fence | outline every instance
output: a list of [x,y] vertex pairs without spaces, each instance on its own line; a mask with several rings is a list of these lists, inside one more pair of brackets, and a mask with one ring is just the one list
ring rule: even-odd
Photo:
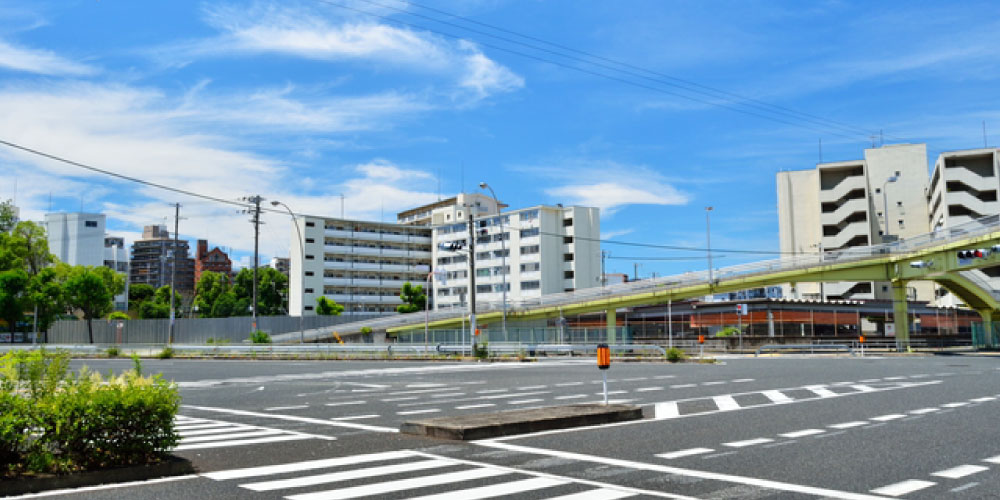
[[[187,318],[175,320],[174,343],[205,343],[208,339],[221,340],[237,343],[247,340],[253,330],[250,316],[224,318]],[[92,322],[95,343],[126,343],[155,344],[168,342],[170,319],[147,319],[143,320],[96,320]],[[47,338],[47,343],[66,344],[89,343],[87,322],[80,320],[59,320],[50,327]],[[288,316],[262,316],[257,318],[257,329],[272,335],[299,332],[301,318]],[[306,316],[302,318],[302,328],[307,329],[326,327],[380,317],[377,315],[353,315],[349,316]]]
[[[595,344],[607,341],[608,336],[606,328],[564,328],[548,327],[530,328],[508,327],[506,333],[499,329],[480,330],[481,335],[477,342],[498,343],[534,344]],[[431,329],[429,333],[427,342],[431,344],[463,344],[468,343],[468,332],[460,329]],[[401,344],[424,344],[424,331],[400,332],[397,337],[397,342]],[[616,330],[616,342],[627,344],[632,342],[631,330],[619,326]]]

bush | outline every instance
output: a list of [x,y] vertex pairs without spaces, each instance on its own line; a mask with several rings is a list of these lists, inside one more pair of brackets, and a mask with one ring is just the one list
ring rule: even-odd
[[109,314],[107,318],[109,320],[128,320],[131,318],[126,313],[119,311],[114,311]]
[[85,368],[78,373],[68,371],[69,356],[65,353],[15,351],[0,358],[0,475],[34,472],[53,473],[147,463],[161,459],[180,440],[172,425],[181,402],[176,387],[157,376],[143,377],[137,361],[135,370],[106,378]]
[[738,335],[740,331],[737,327],[733,327],[729,326],[717,332],[715,336],[718,337],[730,337]]
[[682,350],[678,348],[669,348],[666,353],[666,357],[669,362],[674,363],[684,360],[686,357],[686,353]]
[[119,356],[121,352],[119,348],[117,347],[111,346],[113,347],[109,347],[106,351],[106,355],[110,358],[115,358]]
[[161,352],[157,354],[157,358],[162,359],[169,359],[174,357],[175,353],[172,347],[167,346]]
[[489,355],[488,344],[486,343],[480,343],[475,345],[474,356],[479,359],[488,359]]
[[264,331],[256,331],[250,336],[250,341],[255,344],[270,344],[271,340],[270,336]]

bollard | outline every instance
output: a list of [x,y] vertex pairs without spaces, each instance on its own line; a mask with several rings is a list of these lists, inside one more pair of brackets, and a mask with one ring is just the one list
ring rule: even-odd
[[603,343],[597,345],[597,360],[598,368],[601,370],[603,382],[604,396],[604,404],[608,406],[608,395],[607,378],[606,373],[610,366],[610,350],[608,345]]

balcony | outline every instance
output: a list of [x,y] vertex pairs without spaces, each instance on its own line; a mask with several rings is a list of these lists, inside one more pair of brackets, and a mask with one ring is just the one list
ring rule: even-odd
[[335,301],[340,304],[358,303],[377,304],[388,304],[395,305],[402,304],[402,300],[397,296],[384,296],[376,295],[354,294],[328,294],[324,296]]
[[405,282],[415,283],[419,280],[401,280],[361,278],[324,278],[323,285],[362,287],[368,287],[391,288],[398,289],[402,287]]
[[379,271],[392,271],[416,273],[426,273],[430,271],[430,266],[426,264],[409,265],[395,264],[362,263],[358,262],[347,262],[325,261],[323,266],[328,269],[349,269]]

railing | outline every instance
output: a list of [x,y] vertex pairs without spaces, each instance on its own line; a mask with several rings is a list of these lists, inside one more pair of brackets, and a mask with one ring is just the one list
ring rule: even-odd
[[853,348],[845,344],[768,344],[758,348],[755,353],[755,357],[759,356],[762,352],[767,351],[792,350],[801,351],[808,350],[811,354],[817,351],[827,352],[830,351],[844,351],[853,355]]

